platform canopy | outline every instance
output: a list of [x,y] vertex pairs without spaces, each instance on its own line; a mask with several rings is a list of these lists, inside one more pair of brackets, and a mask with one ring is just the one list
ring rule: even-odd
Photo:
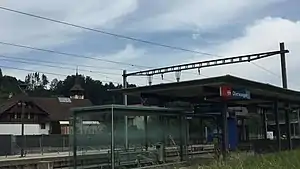
[[117,114],[126,115],[130,116],[147,115],[157,115],[158,113],[162,115],[178,115],[183,114],[186,112],[185,111],[181,109],[171,108],[166,108],[154,106],[150,106],[132,105],[121,105],[114,104],[110,105],[93,106],[87,107],[80,107],[71,109],[75,115],[84,115],[89,113],[91,114],[95,113],[100,114],[102,113],[107,114],[111,114],[113,110],[114,114]]
[[294,108],[298,108],[300,104],[300,92],[291,90],[276,86],[264,83],[257,82],[229,75],[222,76],[203,79],[179,82],[174,83],[160,84],[149,86],[137,87],[122,89],[111,90],[109,91],[119,92],[128,95],[138,96],[144,98],[154,98],[166,101],[186,101],[192,103],[215,102],[220,102],[226,99],[229,104],[252,105],[250,104],[269,107],[276,101],[280,102],[279,103],[279,107],[281,107],[285,104],[290,104],[290,106]]

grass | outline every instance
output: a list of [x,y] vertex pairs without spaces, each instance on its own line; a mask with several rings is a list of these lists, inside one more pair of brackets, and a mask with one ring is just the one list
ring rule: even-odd
[[261,155],[249,156],[239,155],[241,154],[236,155],[232,155],[229,160],[225,163],[226,162],[215,162],[212,164],[208,166],[204,166],[196,165],[192,167],[189,168],[192,169],[300,169],[300,150],[296,150],[294,151],[284,152],[271,154]]

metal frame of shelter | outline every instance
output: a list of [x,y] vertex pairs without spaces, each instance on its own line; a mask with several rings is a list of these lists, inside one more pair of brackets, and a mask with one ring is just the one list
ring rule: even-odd
[[[285,54],[289,52],[289,51],[285,49],[284,43],[280,43],[280,49],[276,51],[265,52],[226,58],[216,59],[172,66],[141,71],[131,73],[127,73],[125,69],[123,72],[123,89],[119,90],[118,91],[124,94],[124,104],[127,105],[127,95],[136,95],[142,98],[155,98],[161,100],[167,100],[169,101],[174,100],[187,101],[193,103],[202,101],[206,103],[209,99],[199,96],[186,97],[186,94],[182,96],[165,95],[161,95],[162,92],[166,90],[177,90],[178,86],[187,88],[193,86],[203,86],[203,84],[214,86],[217,82],[219,91],[220,85],[229,85],[243,87],[247,89],[256,90],[255,94],[260,93],[256,91],[264,92],[264,90],[271,93],[270,97],[266,97],[264,93],[263,95],[258,94],[258,96],[265,99],[259,99],[261,103],[265,103],[267,99],[270,102],[267,107],[273,107],[277,129],[276,134],[278,138],[280,135],[278,120],[278,101],[282,101],[285,103],[281,106],[286,112],[286,123],[289,124],[289,118],[290,102],[299,103],[300,101],[289,96],[297,95],[298,98],[299,93],[287,89],[287,80],[286,65]],[[245,62],[250,62],[275,55],[280,55],[281,60],[282,84],[284,89],[268,85],[237,78],[229,76],[205,79],[196,81],[179,82],[180,77],[178,77],[179,73],[185,70],[198,69],[198,73],[200,74],[200,69],[207,67],[211,67]],[[127,88],[127,78],[131,76],[147,76],[150,80],[153,75],[160,74],[163,79],[163,74],[172,72],[175,72],[176,78],[178,83],[155,85],[151,86],[152,81],[149,81],[149,86],[130,89]],[[226,118],[225,112],[227,112],[227,106],[228,102],[224,100],[219,100],[223,106],[222,116],[224,121],[223,128],[226,132]],[[225,132],[223,132],[223,153],[226,155],[227,148]],[[290,133],[290,127],[286,127],[288,131],[289,149],[293,148],[292,147]],[[127,137],[127,129],[125,132],[126,142],[126,146],[128,146]],[[280,139],[278,139],[278,147],[280,150],[281,144]],[[127,117],[125,117],[125,123],[127,123]]]
[[[185,159],[183,155],[187,153],[184,150],[186,140],[185,123],[184,119],[187,114],[181,109],[170,108],[154,107],[128,105],[104,105],[102,106],[98,106],[84,107],[76,108],[72,109],[73,114],[72,121],[73,134],[72,143],[73,161],[73,165],[74,169],[78,168],[78,155],[77,128],[78,128],[76,120],[82,116],[90,114],[98,114],[96,115],[107,114],[111,117],[110,128],[111,135],[110,142],[111,140],[110,151],[110,160],[111,164],[110,165],[112,169],[117,168],[116,164],[115,149],[116,151],[115,142],[115,124],[115,120],[117,116],[144,116],[145,134],[144,132],[145,141],[144,146],[146,147],[144,151],[148,151],[148,137],[147,116],[174,117],[178,118],[179,122],[179,137],[180,141],[179,148],[180,160],[182,161]],[[161,142],[165,142],[165,136],[163,131],[161,138]],[[160,119],[160,124],[164,124],[163,118]],[[128,149],[127,147],[124,149],[125,153]]]

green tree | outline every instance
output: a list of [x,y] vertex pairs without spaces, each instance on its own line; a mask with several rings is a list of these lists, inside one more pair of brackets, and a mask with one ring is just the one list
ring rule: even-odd
[[14,94],[20,93],[20,91],[18,85],[18,81],[15,77],[9,76],[3,76],[1,77],[0,86],[0,101],[8,99],[8,97],[11,93]]
[[45,89],[46,87],[49,83],[49,81],[46,75],[44,74],[42,74],[42,85]]
[[50,86],[50,90],[52,91],[56,90],[57,87],[59,82],[57,78],[55,78],[51,81]]
[[1,68],[0,69],[0,90],[2,87],[2,82],[3,76]]
[[2,69],[0,67],[0,79],[2,79],[3,78]]
[[25,82],[28,86],[28,90],[31,91],[33,91],[37,89],[41,90],[42,89],[46,89],[47,85],[49,82],[47,76],[43,74],[41,75],[37,72],[33,73],[29,73],[25,78]]

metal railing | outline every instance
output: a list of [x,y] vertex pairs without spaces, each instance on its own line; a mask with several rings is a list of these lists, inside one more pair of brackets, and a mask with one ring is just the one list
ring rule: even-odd
[[1,145],[0,143],[0,156],[21,155],[21,150],[23,140],[24,138],[24,148],[25,156],[28,154],[37,154],[42,155],[45,153],[57,153],[66,152],[70,151],[69,140],[69,136],[67,135],[30,135],[18,136],[6,135],[5,137],[1,137],[2,143]]

